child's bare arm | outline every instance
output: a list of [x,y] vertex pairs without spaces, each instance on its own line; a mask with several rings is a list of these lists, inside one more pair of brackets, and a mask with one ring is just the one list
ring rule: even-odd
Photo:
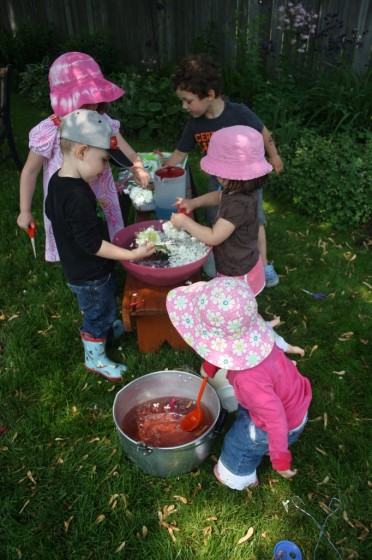
[[30,151],[26,162],[21,172],[20,185],[20,213],[17,219],[17,225],[23,229],[27,229],[34,218],[32,212],[32,202],[35,190],[37,178],[43,166],[44,158],[32,151]]
[[127,156],[129,160],[133,162],[133,165],[130,169],[133,175],[133,179],[142,187],[146,187],[150,181],[150,176],[148,172],[144,169],[142,160],[139,155],[128,143],[119,132],[116,135],[118,143],[118,146],[123,153]]
[[[293,346],[289,344],[281,337],[274,331],[275,339],[277,345],[286,353],[291,353],[298,354],[302,357],[303,357],[305,353],[304,349],[301,348],[297,346]],[[273,329],[279,325],[280,325],[281,321],[280,322],[280,317],[274,317],[274,319],[273,319],[268,322]]]
[[150,243],[145,245],[140,246],[132,250],[125,249],[121,247],[112,244],[103,240],[100,248],[96,255],[102,257],[109,259],[116,260],[132,261],[147,257],[154,253],[155,249],[154,244]]
[[269,162],[270,162],[274,169],[275,173],[279,174],[283,169],[284,165],[277,151],[277,149],[270,133],[265,125],[261,132],[262,136],[263,136],[264,142],[265,151],[268,157]]
[[184,214],[178,213],[171,214],[171,222],[177,229],[183,229],[200,241],[210,246],[215,246],[220,244],[228,238],[232,234],[236,227],[230,222],[224,219],[220,218],[212,228],[200,224]]
[[200,196],[196,197],[192,199],[181,198],[177,198],[177,202],[176,204],[180,206],[180,208],[187,210],[189,212],[199,208],[210,206],[218,206],[220,202],[221,193],[217,191],[213,191]]
[[188,154],[180,151],[176,149],[171,155],[165,163],[166,166],[176,166],[180,164],[184,161]]

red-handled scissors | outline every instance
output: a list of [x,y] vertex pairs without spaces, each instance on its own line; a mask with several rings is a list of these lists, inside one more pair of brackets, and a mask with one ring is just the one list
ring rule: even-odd
[[36,222],[33,220],[30,224],[27,230],[27,232],[31,241],[32,248],[33,250],[34,256],[36,259],[36,252],[35,241],[34,237],[36,232]]
[[182,213],[187,215],[188,213],[188,211],[186,209],[182,208],[180,204],[177,204],[177,209],[178,213]]

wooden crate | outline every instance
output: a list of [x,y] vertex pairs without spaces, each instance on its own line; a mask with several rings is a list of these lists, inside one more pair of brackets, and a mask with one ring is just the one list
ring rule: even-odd
[[[164,342],[168,342],[173,349],[177,350],[190,348],[187,343],[183,340],[171,323],[166,308],[166,299],[168,292],[176,286],[151,286],[146,284],[127,273],[123,298],[122,303],[122,315],[125,331],[130,331],[137,330],[137,335],[138,345],[141,352],[154,352],[158,350]],[[189,279],[195,283],[201,279],[201,273],[199,272]]]

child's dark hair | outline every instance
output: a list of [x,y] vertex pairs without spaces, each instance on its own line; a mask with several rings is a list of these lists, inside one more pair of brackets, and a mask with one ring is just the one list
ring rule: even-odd
[[177,71],[170,77],[175,90],[181,89],[197,95],[201,99],[207,97],[211,89],[215,92],[216,98],[222,94],[222,88],[223,84],[222,77],[222,70],[220,64],[207,54],[200,54],[198,55],[191,55],[184,58],[179,65]]
[[223,187],[223,192],[227,194],[233,193],[236,194],[248,194],[258,189],[263,188],[267,185],[268,179],[268,174],[254,179],[246,180],[233,180],[225,179],[226,183]]

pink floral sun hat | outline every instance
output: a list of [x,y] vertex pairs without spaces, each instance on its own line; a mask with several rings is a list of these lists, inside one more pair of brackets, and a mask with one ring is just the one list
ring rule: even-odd
[[257,312],[257,304],[251,288],[242,280],[235,278],[218,277],[208,282],[200,282],[190,285],[175,288],[168,293],[166,304],[170,320],[182,337],[203,359],[220,368],[235,370],[244,370],[259,365],[270,353],[274,344],[274,335],[272,329],[268,327],[263,319]]
[[84,53],[78,52],[68,52],[57,58],[50,67],[49,74],[50,95],[51,103],[53,110],[57,116],[61,117],[65,116],[69,113],[81,108],[87,104],[109,103],[121,97],[126,92],[111,82],[105,79],[99,66],[92,57]]
[[261,177],[271,172],[273,168],[265,158],[264,144],[262,135],[256,130],[250,127],[241,125],[227,127],[214,132],[210,140],[208,148],[207,155],[202,158],[200,164],[202,170],[210,174],[224,179],[237,180],[249,180]]

